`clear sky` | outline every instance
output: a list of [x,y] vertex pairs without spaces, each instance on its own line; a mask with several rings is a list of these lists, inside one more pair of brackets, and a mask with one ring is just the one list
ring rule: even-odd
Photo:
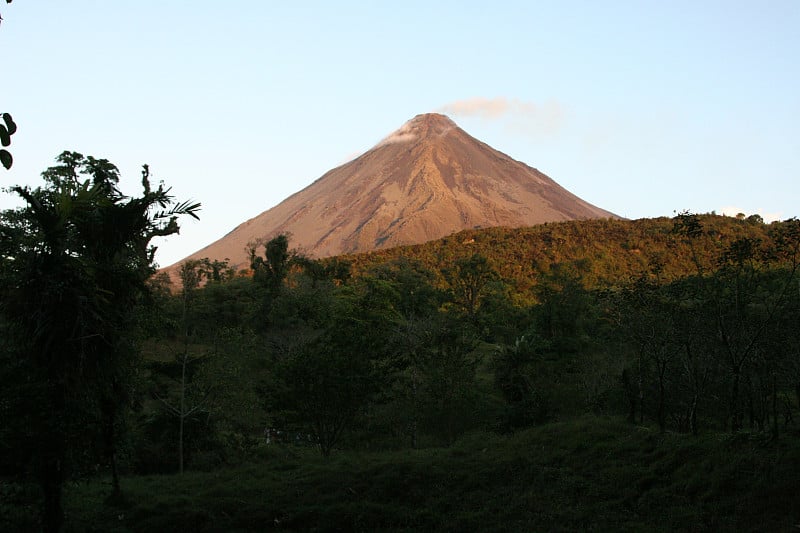
[[[122,170],[124,192],[138,195],[141,163],[149,163],[154,176],[172,186],[177,198],[202,201],[201,221],[185,220],[180,235],[159,244],[158,262],[164,267],[195,251],[310,184],[328,170],[364,152],[418,113],[445,112],[471,135],[540,170],[583,199],[627,218],[671,216],[677,211],[760,214],[767,220],[800,216],[800,1],[507,1],[305,2],[178,0],[18,0],[0,5],[0,112],[11,112],[19,127],[10,147],[16,161],[11,171],[0,170],[0,185],[40,183],[39,175],[63,149],[109,159]],[[1,193],[0,209],[19,204],[10,194]]]

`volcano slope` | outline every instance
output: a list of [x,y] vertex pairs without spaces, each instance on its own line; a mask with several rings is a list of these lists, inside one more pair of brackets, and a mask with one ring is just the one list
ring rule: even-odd
[[311,257],[320,258],[430,241],[467,229],[494,227],[523,227],[547,222],[618,217],[579,198],[539,171],[506,155],[469,135],[446,116],[439,114],[423,114],[415,117],[359,157],[328,172],[311,184],[274,207],[241,224],[222,238],[186,258],[227,259],[235,269],[248,267],[247,245],[270,239],[279,234],[289,234],[292,247]]

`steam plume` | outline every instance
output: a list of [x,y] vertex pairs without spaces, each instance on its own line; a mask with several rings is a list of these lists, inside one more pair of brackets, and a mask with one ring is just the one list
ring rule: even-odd
[[486,120],[498,120],[511,121],[508,125],[512,130],[534,135],[548,135],[556,133],[560,128],[563,122],[564,114],[562,107],[555,101],[550,101],[540,105],[516,99],[508,99],[504,97],[489,98],[477,97],[453,102],[441,107],[438,111],[450,115],[465,117],[476,117]]

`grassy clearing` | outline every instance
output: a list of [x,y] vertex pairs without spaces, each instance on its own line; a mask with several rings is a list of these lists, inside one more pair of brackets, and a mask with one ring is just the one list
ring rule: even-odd
[[110,487],[100,479],[67,487],[68,531],[367,531],[722,531],[785,531],[800,523],[800,438],[790,434],[776,443],[757,435],[743,434],[733,437],[709,434],[694,438],[628,425],[616,419],[587,417],[572,421],[548,424],[509,436],[482,433],[465,436],[452,447],[375,453],[338,452],[326,462],[312,449],[277,446],[265,448],[259,463],[207,473],[193,472],[180,476],[149,476],[124,479],[125,504],[110,505],[104,502]]

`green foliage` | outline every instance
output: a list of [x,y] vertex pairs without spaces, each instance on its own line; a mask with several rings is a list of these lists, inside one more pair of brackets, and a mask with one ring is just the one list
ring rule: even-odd
[[[0,145],[7,148],[11,142],[11,136],[17,131],[17,127],[10,114],[8,113],[3,113],[2,116],[3,124],[0,124]],[[4,149],[0,149],[0,162],[6,169],[10,169],[13,163],[13,159],[11,153]]]
[[418,356],[421,382],[422,425],[445,445],[451,445],[465,430],[474,428],[473,423],[478,417],[479,406],[476,373],[480,360],[476,352],[477,340],[469,328],[445,318],[432,323],[424,343],[425,347]]
[[675,219],[675,230],[688,245],[695,273],[665,285],[644,275],[619,294],[620,298],[613,304],[621,329],[635,349],[636,359],[624,379],[626,394],[634,412],[638,401],[640,421],[646,412],[655,418],[663,431],[671,420],[677,429],[697,434],[700,421],[737,432],[744,429],[747,416],[750,429],[766,430],[769,424],[774,435],[779,432],[779,417],[790,418],[780,391],[790,389],[785,368],[794,357],[786,347],[795,344],[796,329],[783,327],[797,300],[793,291],[797,278],[797,222],[793,220],[771,226],[769,231],[758,237],[743,235],[720,243],[715,230],[704,225],[697,215],[683,213]]
[[[175,321],[180,324],[180,341],[173,349],[171,364],[152,365],[153,375],[153,395],[168,414],[177,419],[178,472],[183,473],[185,461],[185,431],[188,425],[201,421],[212,434],[233,438],[246,449],[249,429],[258,424],[257,401],[254,392],[255,383],[251,378],[257,351],[257,340],[249,329],[226,327],[219,320],[211,321],[203,317],[198,321],[198,288],[205,282],[207,287],[223,287],[223,280],[231,280],[233,275],[226,262],[202,260],[188,260],[180,266],[182,290],[180,294],[180,318]],[[211,346],[197,345],[198,340],[210,342]]]
[[11,369],[21,371],[37,403],[28,407],[29,417],[15,417],[13,421],[30,423],[36,438],[19,442],[31,450],[44,495],[44,529],[58,530],[61,520],[60,491],[78,450],[84,449],[87,427],[100,440],[111,465],[115,492],[119,491],[116,463],[116,443],[121,414],[126,405],[136,357],[134,310],[147,291],[146,280],[153,272],[151,238],[177,233],[177,217],[184,214],[195,216],[200,204],[175,204],[167,189],[150,190],[148,168],[144,169],[142,197],[126,197],[117,189],[118,171],[109,162],[66,151],[57,158],[59,164],[42,173],[48,186],[34,189],[15,187],[11,189],[25,200],[26,207],[2,213],[0,252],[0,310],[12,353],[24,361],[20,367],[11,363]]
[[582,276],[571,264],[552,265],[550,272],[541,276],[535,291],[539,304],[536,308],[536,323],[541,334],[550,342],[552,350],[560,356],[579,353],[590,343],[591,327],[597,322],[596,311],[593,307],[593,296],[584,288]]
[[542,356],[542,352],[548,344],[538,336],[530,335],[517,338],[513,345],[499,346],[492,361],[495,384],[501,392],[506,404],[506,408],[498,422],[500,430],[504,432],[516,430],[544,422],[549,416],[548,399],[545,392],[536,388],[532,375],[535,371],[534,361]]
[[263,258],[256,254],[257,246],[251,246],[250,253],[251,268],[253,272],[253,278],[255,282],[264,286],[272,296],[276,295],[287,275],[289,271],[291,257],[288,246],[288,237],[283,234],[276,237],[264,244],[265,249]]
[[[673,219],[569,222],[531,228],[480,230],[423,245],[341,258],[310,260],[291,251],[285,235],[266,244],[263,258],[254,258],[253,278],[228,275],[225,262],[200,261],[187,267],[188,290],[179,293],[153,292],[162,309],[149,318],[148,365],[140,380],[136,423],[127,444],[131,468],[139,472],[172,472],[179,430],[149,391],[176,405],[184,393],[186,461],[190,470],[213,470],[219,481],[228,466],[261,459],[275,467],[264,475],[254,466],[247,475],[270,480],[242,488],[232,500],[221,487],[207,489],[197,473],[186,472],[187,493],[124,511],[141,528],[164,528],[180,515],[192,529],[263,529],[265,522],[290,530],[326,527],[357,529],[547,530],[552,529],[717,530],[760,523],[723,496],[732,492],[754,505],[753,517],[780,507],[750,491],[751,484],[770,494],[772,478],[741,473],[773,468],[771,450],[794,448],[800,400],[800,300],[796,272],[800,257],[800,227],[795,220],[767,225],[751,220],[681,213]],[[244,493],[275,506],[231,504]],[[13,351],[7,351],[6,376],[18,376]],[[95,173],[114,177],[114,168],[94,160]],[[68,159],[57,178],[68,179],[71,167]],[[290,440],[263,440],[278,431]],[[8,413],[15,403],[0,405]]]
[[456,260],[453,268],[443,268],[442,273],[450,288],[453,302],[461,308],[470,319],[474,319],[491,282],[497,278],[497,274],[486,257],[477,253],[469,257]]
[[345,431],[383,385],[381,368],[378,363],[384,354],[382,342],[389,310],[385,300],[388,287],[377,281],[368,281],[356,290],[348,287],[340,289],[330,314],[317,332],[280,361],[276,369],[284,388],[283,404],[287,410],[294,411],[296,422],[308,428],[323,455],[328,456]]
[[323,342],[311,342],[281,364],[278,371],[290,397],[286,400],[286,404],[292,406],[298,417],[298,422],[306,421],[311,432],[323,455],[328,456],[354,418],[377,390],[370,366],[370,362],[354,354],[345,354],[328,346]]
[[[476,253],[490,259],[500,279],[512,287],[514,302],[518,305],[529,305],[536,302],[532,290],[537,284],[540,275],[549,273],[551,266],[582,263],[581,272],[584,285],[587,289],[623,286],[643,272],[657,272],[662,281],[674,280],[696,272],[695,262],[691,258],[693,245],[698,258],[715,256],[718,248],[733,240],[743,237],[761,238],[766,242],[772,242],[772,232],[786,223],[760,225],[730,217],[685,214],[701,223],[708,238],[694,243],[674,230],[676,220],[669,218],[626,220],[589,220],[552,223],[522,228],[491,228],[463,231],[443,239],[422,244],[375,251],[366,254],[342,256],[344,260],[350,261],[355,275],[400,257],[418,261],[428,269],[437,273],[452,267],[457,259],[469,258]],[[444,276],[438,275],[438,285],[445,286]]]

